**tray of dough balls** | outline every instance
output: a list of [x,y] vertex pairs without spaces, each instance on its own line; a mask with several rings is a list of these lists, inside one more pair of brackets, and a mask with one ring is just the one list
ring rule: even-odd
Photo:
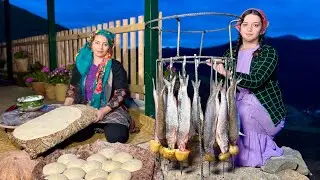
[[139,179],[148,180],[153,178],[154,162],[153,155],[148,151],[135,145],[116,143],[110,143],[98,140],[94,143],[63,150],[56,150],[45,157],[38,158],[39,162],[33,170],[32,175],[34,180],[135,180]]

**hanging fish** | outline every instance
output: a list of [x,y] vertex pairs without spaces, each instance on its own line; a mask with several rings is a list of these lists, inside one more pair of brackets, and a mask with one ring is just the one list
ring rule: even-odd
[[213,146],[215,142],[216,136],[216,122],[218,114],[218,110],[217,108],[219,104],[217,104],[217,97],[222,84],[222,82],[221,82],[216,86],[213,82],[212,85],[211,91],[207,102],[204,119],[204,148],[207,156],[209,157],[214,156],[214,150]]
[[196,134],[194,133],[199,133],[199,129],[200,111],[201,106],[198,105],[200,105],[198,100],[199,96],[199,89],[201,81],[200,79],[196,85],[196,82],[192,81],[192,84],[194,91],[192,105],[192,113],[191,120],[192,130],[191,128],[192,133],[191,134],[192,136]]
[[228,154],[229,146],[229,133],[228,112],[228,108],[226,94],[226,83],[224,83],[223,87],[220,92],[221,94],[221,102],[220,102],[218,118],[216,133],[216,140],[218,145],[219,145],[221,152],[220,156],[219,154],[219,159],[222,160],[227,160],[230,156],[229,152]]
[[237,141],[239,137],[240,131],[238,115],[235,96],[237,85],[241,80],[236,80],[234,76],[231,80],[230,85],[227,91],[228,110],[229,120],[229,132],[230,148],[229,150],[231,155],[237,155],[239,151],[237,144]]
[[180,74],[179,73],[180,84],[180,88],[178,94],[178,111],[179,123],[178,128],[179,126],[178,137],[178,147],[180,151],[185,151],[186,149],[186,145],[188,141],[190,128],[191,112],[191,102],[187,92],[187,89],[189,77],[188,75],[186,78],[180,76]]
[[166,107],[166,116],[165,114],[166,120],[166,137],[168,145],[168,146],[170,149],[174,149],[177,140],[178,122],[178,113],[176,100],[173,93],[174,86],[176,79],[176,77],[173,77],[172,81],[170,82],[165,79],[164,80],[165,84],[167,87],[168,91]]

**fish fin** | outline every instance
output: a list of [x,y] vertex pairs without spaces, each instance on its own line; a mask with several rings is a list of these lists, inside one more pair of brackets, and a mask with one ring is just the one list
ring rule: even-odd
[[191,80],[193,88],[195,89],[195,81]]
[[170,86],[170,82],[164,78],[163,79],[165,84],[168,88]]

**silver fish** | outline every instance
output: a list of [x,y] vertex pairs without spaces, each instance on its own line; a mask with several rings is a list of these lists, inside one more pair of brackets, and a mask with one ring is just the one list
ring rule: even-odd
[[199,92],[199,88],[201,81],[200,79],[196,85],[196,82],[192,81],[192,84],[194,91],[192,105],[192,111],[191,122],[192,126],[191,133],[192,137],[197,131],[199,134],[199,128],[198,126],[200,118],[199,115],[201,113],[197,113],[200,111],[201,106],[199,106],[199,100],[198,102]]
[[166,87],[164,86],[161,91],[160,88],[159,83],[157,83],[157,91],[155,87],[154,78],[153,81],[153,94],[155,105],[155,125],[154,132],[155,140],[163,145],[165,144],[165,109],[163,97],[165,92]]
[[215,142],[216,136],[215,131],[216,133],[216,121],[218,113],[217,108],[217,103],[216,98],[218,94],[222,84],[222,82],[221,82],[216,86],[213,82],[210,94],[210,95],[207,102],[204,119],[204,146],[205,152],[212,154],[214,154],[214,151],[213,146]]
[[235,96],[237,85],[241,80],[238,80],[238,81],[233,77],[231,80],[230,85],[227,91],[228,110],[229,120],[229,137],[230,143],[235,146],[239,137],[240,131],[238,124],[239,120],[238,118],[238,114],[236,104]]
[[157,135],[158,139],[162,146],[165,146],[166,144],[165,139],[166,141],[166,136],[165,129],[166,131],[165,114],[165,107],[163,98],[164,96],[166,87],[164,86],[162,90],[161,90],[159,95],[158,96],[158,110],[156,118],[157,118],[158,124]]
[[186,149],[186,145],[188,141],[190,128],[191,112],[191,102],[187,92],[187,89],[189,77],[188,75],[186,78],[180,76],[180,74],[179,73],[180,84],[180,88],[178,94],[178,113],[179,123],[178,128],[179,126],[178,135],[178,146],[179,150],[183,151]]
[[216,136],[216,140],[219,146],[222,153],[227,153],[229,148],[229,139],[228,134],[229,136],[228,129],[229,131],[228,115],[228,111],[226,93],[226,83],[224,83],[223,87],[220,92],[221,94],[221,100],[219,108],[218,120],[217,123]]
[[168,91],[166,107],[166,137],[169,148],[174,149],[177,140],[178,122],[178,113],[176,100],[173,93],[174,86],[176,79],[176,77],[175,76],[171,82],[170,82],[165,79],[164,80],[165,84],[167,87]]

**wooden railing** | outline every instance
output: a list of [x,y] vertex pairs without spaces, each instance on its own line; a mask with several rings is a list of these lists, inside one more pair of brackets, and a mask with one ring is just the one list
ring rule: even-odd
[[[130,89],[133,96],[140,99],[144,99],[145,90],[144,89],[144,33],[145,25],[143,16],[139,16],[138,18],[132,17],[129,19],[118,20],[92,26],[85,27],[77,29],[72,29],[59,32],[56,34],[57,48],[57,57],[58,67],[69,64],[74,63],[76,54],[89,38],[91,32],[100,29],[106,29],[116,34],[114,52],[114,58],[120,61],[123,65],[127,73],[130,85]],[[28,64],[37,62],[37,61],[46,66],[49,66],[49,58],[48,35],[41,35],[12,41],[12,52],[13,54],[19,50],[24,50],[32,54]],[[4,42],[0,46],[0,59],[6,60],[6,46]]]

